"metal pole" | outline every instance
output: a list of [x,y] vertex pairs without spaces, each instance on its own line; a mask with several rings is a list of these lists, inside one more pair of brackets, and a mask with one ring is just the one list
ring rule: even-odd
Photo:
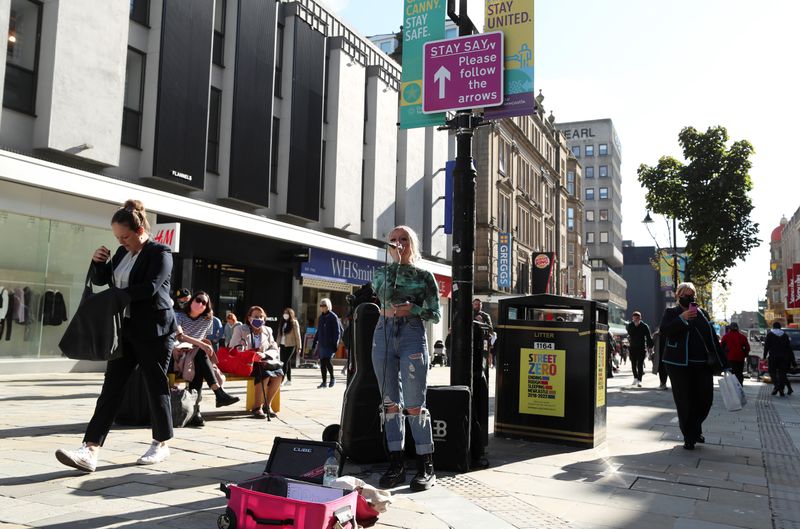
[[676,219],[674,216],[672,219],[673,251],[673,272],[674,292],[677,293],[678,279],[678,263],[677,240],[676,223]]

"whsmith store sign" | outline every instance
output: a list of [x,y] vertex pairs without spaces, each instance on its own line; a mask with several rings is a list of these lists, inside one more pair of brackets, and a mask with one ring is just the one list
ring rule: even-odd
[[350,256],[322,249],[310,248],[309,261],[301,265],[301,275],[323,279],[349,283],[355,285],[362,285],[373,280],[373,275],[376,268],[385,265],[381,262]]

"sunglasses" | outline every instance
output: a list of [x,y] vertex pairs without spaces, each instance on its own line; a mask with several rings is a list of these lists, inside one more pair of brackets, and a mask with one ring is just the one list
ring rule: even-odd
[[205,299],[201,297],[197,297],[192,300],[196,303],[206,306],[208,305],[208,300]]

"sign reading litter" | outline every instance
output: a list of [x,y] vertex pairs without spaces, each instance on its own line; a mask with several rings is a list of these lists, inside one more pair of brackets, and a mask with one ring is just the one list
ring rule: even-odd
[[427,42],[423,48],[423,112],[428,113],[496,106],[503,104],[503,37],[501,31],[450,39]]

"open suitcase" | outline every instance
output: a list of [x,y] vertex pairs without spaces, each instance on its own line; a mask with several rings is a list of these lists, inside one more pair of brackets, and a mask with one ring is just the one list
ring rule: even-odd
[[323,468],[326,459],[333,453],[339,462],[340,476],[343,465],[341,448],[337,443],[295,439],[275,438],[264,474],[236,484],[224,483],[219,486],[229,500],[226,512],[218,518],[218,528],[223,529],[254,529],[268,527],[308,529],[357,529],[356,517],[358,493],[322,486]]

